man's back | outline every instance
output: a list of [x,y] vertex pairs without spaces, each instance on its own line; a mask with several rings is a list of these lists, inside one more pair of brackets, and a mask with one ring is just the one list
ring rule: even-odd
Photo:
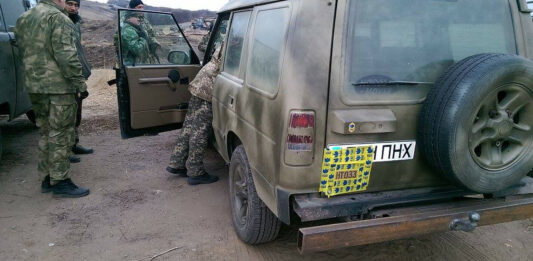
[[81,67],[74,42],[73,32],[75,31],[73,23],[69,19],[52,0],[42,0],[36,7],[23,14],[17,21],[16,32],[17,42],[19,46],[24,68],[24,76],[25,86],[29,93],[54,93],[58,94],[67,93],[75,93],[83,84],[84,80],[81,74]]

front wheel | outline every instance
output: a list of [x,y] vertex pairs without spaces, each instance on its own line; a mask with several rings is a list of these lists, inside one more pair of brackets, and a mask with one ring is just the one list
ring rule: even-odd
[[246,243],[251,244],[258,244],[273,241],[279,233],[281,224],[279,219],[273,214],[259,197],[254,184],[247,156],[243,146],[241,145],[236,148],[232,155],[229,172],[230,201],[232,213],[232,219],[235,231],[240,239]]

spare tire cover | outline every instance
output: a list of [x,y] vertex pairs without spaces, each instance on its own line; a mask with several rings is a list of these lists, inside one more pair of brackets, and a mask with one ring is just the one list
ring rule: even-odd
[[533,62],[515,55],[499,54],[481,54],[466,58],[455,64],[437,81],[427,97],[420,115],[418,130],[418,140],[421,151],[432,166],[438,171],[454,182],[470,190],[481,193],[490,193],[503,190],[520,182],[533,168]]

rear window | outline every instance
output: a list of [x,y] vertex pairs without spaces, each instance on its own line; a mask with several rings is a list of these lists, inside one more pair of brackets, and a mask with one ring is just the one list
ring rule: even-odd
[[379,82],[407,82],[432,83],[452,65],[456,62],[469,56],[481,53],[517,53],[510,6],[507,0],[410,0],[408,5],[405,0],[361,0],[349,2],[347,53],[347,73],[349,80],[346,86],[348,94],[357,95],[358,86]]

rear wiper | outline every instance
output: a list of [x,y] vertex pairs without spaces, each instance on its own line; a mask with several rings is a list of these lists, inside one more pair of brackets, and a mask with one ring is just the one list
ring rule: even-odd
[[401,85],[412,85],[431,84],[435,84],[432,82],[424,82],[406,81],[386,81],[382,82],[362,82],[352,83],[353,86],[380,86]]

